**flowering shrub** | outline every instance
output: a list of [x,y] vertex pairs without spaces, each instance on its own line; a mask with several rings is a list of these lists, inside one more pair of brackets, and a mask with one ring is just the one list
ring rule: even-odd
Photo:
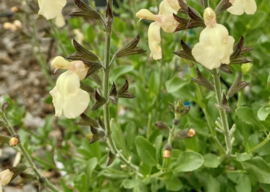
[[[8,145],[21,152],[24,158],[9,168],[0,173],[1,184],[5,185],[11,182],[18,184],[14,178],[20,177],[24,183],[37,182],[47,190],[56,191],[133,191],[246,191],[268,191],[270,182],[269,145],[269,69],[267,65],[269,50],[270,29],[268,20],[270,11],[266,1],[242,0],[193,1],[175,0],[151,1],[118,1],[118,9],[112,0],[108,0],[105,8],[97,11],[92,0],[88,4],[81,0],[75,0],[70,15],[63,13],[68,25],[61,25],[61,30],[55,28],[56,23],[49,21],[53,37],[57,42],[59,52],[50,58],[52,62],[44,64],[43,52],[37,51],[37,58],[48,82],[48,94],[45,101],[54,107],[55,113],[47,116],[45,124],[37,130],[32,131],[24,127],[22,120],[25,113],[7,97],[4,98],[0,115],[2,128],[7,128],[9,135],[0,135],[1,143]],[[66,1],[40,1],[38,3],[40,9],[38,13],[49,20],[58,17],[67,8]],[[38,12],[32,13],[30,6],[24,4],[25,11],[19,16],[36,17]],[[55,179],[51,179],[42,174],[41,170],[58,173]],[[62,130],[57,138],[49,135],[56,129]],[[39,156],[34,152],[41,149],[46,151]],[[35,46],[39,47],[39,40],[34,40]],[[54,83],[53,70],[57,77]],[[32,137],[27,139],[25,131]]]

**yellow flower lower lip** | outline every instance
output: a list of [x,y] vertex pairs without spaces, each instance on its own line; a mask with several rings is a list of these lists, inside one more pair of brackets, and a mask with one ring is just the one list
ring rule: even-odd
[[67,1],[65,0],[38,0],[38,4],[40,9],[38,13],[38,14],[42,15],[48,20],[55,18],[60,14],[64,6],[66,5]]
[[78,75],[73,71],[66,71],[66,72],[60,75],[53,90],[49,92],[51,94],[53,98],[53,102],[55,109],[55,115],[60,117],[63,113],[66,118],[75,118],[77,117],[84,112],[84,110],[88,107],[90,100],[88,93],[80,88],[80,80]]
[[230,1],[232,4],[232,6],[226,10],[232,14],[237,15],[241,15],[245,12],[247,14],[251,14],[251,15],[255,13],[257,9],[257,5],[255,0],[230,0]]

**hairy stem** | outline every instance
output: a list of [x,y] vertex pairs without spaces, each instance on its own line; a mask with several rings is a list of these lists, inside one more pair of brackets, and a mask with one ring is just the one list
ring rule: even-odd
[[216,99],[218,104],[218,108],[221,120],[222,126],[224,130],[224,135],[227,149],[226,154],[227,158],[228,157],[231,155],[232,151],[231,136],[229,132],[230,131],[229,128],[227,116],[225,109],[224,109],[221,107],[222,95],[220,80],[219,73],[218,75],[217,69],[213,69],[212,72],[213,72],[212,76],[213,76],[215,92],[216,94]]
[[[19,142],[17,146],[19,147],[22,153],[33,170],[36,175],[39,179],[40,181],[44,181],[44,184],[50,189],[54,192],[59,192],[59,191],[53,184],[49,182],[49,180],[42,176],[39,171],[36,167],[31,157],[26,150],[23,145]],[[3,119],[5,123],[8,130],[12,136],[16,135],[16,133],[10,124],[7,118],[5,112],[3,115]]]
[[[138,176],[143,177],[143,175],[139,172],[139,168],[135,165],[132,164],[129,160],[125,158],[121,152],[121,150],[118,150],[113,139],[112,140],[110,123],[109,102],[109,85],[110,65],[110,54],[111,36],[112,30],[111,25],[108,24],[108,21],[106,26],[105,33],[105,57],[104,61],[103,82],[103,91],[104,97],[107,101],[107,103],[103,106],[104,122],[105,129],[107,137],[107,142],[109,147],[113,154],[121,160],[121,162],[131,169],[135,171]],[[108,0],[108,3],[112,10],[112,0]]]
[[[216,132],[212,123],[210,119],[210,117],[206,108],[206,106],[204,102],[203,103],[203,98],[201,90],[198,84],[195,83],[196,92],[197,94],[198,104],[202,110],[204,114],[206,120],[211,134],[212,140],[214,140],[218,149],[220,150],[220,152],[224,154],[225,152],[225,151],[219,140],[217,139]],[[189,67],[189,70],[193,78],[194,77],[196,76],[195,68],[193,67]]]
[[59,34],[56,28],[55,27],[55,26],[52,21],[51,19],[49,22],[53,31],[54,35],[57,40],[60,47],[65,56],[68,56],[68,54],[63,45],[61,40],[60,39]]

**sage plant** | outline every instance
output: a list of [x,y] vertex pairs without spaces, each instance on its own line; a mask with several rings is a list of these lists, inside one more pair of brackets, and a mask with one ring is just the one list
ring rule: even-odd
[[[157,191],[161,190],[174,191],[220,191],[221,186],[225,186],[227,191],[251,191],[252,185],[251,178],[259,182],[258,186],[252,187],[256,190],[266,184],[270,184],[270,165],[261,157],[253,153],[265,146],[270,139],[270,135],[266,130],[266,123],[262,123],[252,116],[248,116],[252,120],[238,119],[247,115],[249,110],[240,106],[235,109],[230,103],[237,93],[247,86],[248,82],[242,80],[243,76],[240,70],[234,81],[227,89],[223,89],[222,79],[236,72],[232,65],[250,63],[243,55],[253,49],[244,46],[244,35],[237,42],[220,18],[224,13],[237,15],[245,14],[255,14],[257,7],[255,0],[220,0],[216,7],[211,7],[208,0],[200,0],[201,9],[196,10],[183,0],[162,0],[159,5],[157,15],[146,9],[137,10],[136,16],[140,19],[152,21],[148,28],[148,44],[150,52],[150,62],[154,64],[157,59],[163,66],[163,51],[169,48],[161,44],[163,32],[178,35],[184,30],[202,29],[196,39],[196,43],[190,47],[191,43],[181,40],[180,44],[182,49],[173,53],[188,62],[190,79],[196,91],[196,98],[190,98],[190,102],[185,102],[182,98],[172,99],[167,105],[173,117],[165,122],[161,120],[156,121],[154,125],[158,130],[152,131],[151,115],[149,115],[147,129],[138,127],[138,136],[129,132],[129,137],[125,138],[116,117],[110,109],[115,109],[125,99],[133,99],[143,93],[137,91],[134,95],[130,89],[130,85],[135,82],[127,78],[120,86],[112,77],[111,71],[115,69],[116,59],[145,53],[147,51],[139,47],[140,35],[134,36],[130,42],[125,42],[123,47],[113,53],[111,44],[114,19],[113,0],[108,0],[105,12],[105,16],[81,0],[73,0],[78,8],[68,15],[72,17],[83,17],[85,22],[95,20],[94,24],[102,26],[103,31],[99,31],[105,36],[98,41],[104,40],[103,52],[98,54],[73,39],[73,45],[76,51],[67,57],[57,56],[52,60],[51,65],[55,70],[66,70],[58,78],[55,86],[50,92],[55,110],[55,115],[59,118],[75,119],[74,124],[89,128],[90,133],[88,146],[92,146],[98,143],[106,143],[106,158],[89,158],[87,162],[83,161],[80,171],[84,169],[83,173],[74,173],[80,175],[74,179],[72,184],[68,186],[61,180],[62,191],[69,191],[74,188],[79,191],[102,190],[113,190],[106,183],[108,178],[117,180],[115,185],[121,184],[124,188],[136,191]],[[7,143],[12,147],[18,146],[33,170],[34,174],[27,173],[25,164],[10,168],[0,173],[0,185],[5,185],[19,175],[32,181],[37,180],[53,191],[60,191],[47,179],[42,176],[36,166],[34,161],[21,143],[20,139],[9,122],[7,116],[9,105],[5,103],[0,114],[4,125],[9,130],[11,137],[0,136],[1,141]],[[43,15],[47,20],[62,18],[61,10],[66,4],[66,0],[52,1],[39,0],[39,14]],[[244,127],[248,127],[255,124],[262,128],[267,137],[257,145],[250,147]],[[184,146],[197,140],[201,139],[203,150],[193,150]],[[196,121],[203,124],[206,119],[209,134],[195,126]],[[240,149],[235,148],[234,142],[238,136],[244,138],[243,146],[238,142]],[[129,151],[125,143],[134,138],[134,150]],[[170,80],[165,83],[168,92],[170,84],[174,87],[174,81]],[[90,116],[89,110],[101,117],[96,119]],[[98,178],[102,178],[100,188],[95,189]],[[150,109],[156,107],[159,103],[153,99]],[[87,83],[89,79],[98,85],[94,87]],[[213,122],[213,110],[219,114]],[[208,147],[206,141],[212,142],[214,147]],[[215,103],[208,102],[211,97],[215,97]],[[260,119],[266,119],[265,115],[260,115]],[[230,173],[238,175],[224,177]],[[64,55],[66,51],[60,42]],[[118,130],[112,130],[115,123]],[[231,186],[229,179],[236,183]],[[162,78],[162,69],[158,75]],[[97,176],[93,179],[94,170]],[[160,95],[162,84],[158,90]],[[201,116],[193,115],[200,112]],[[54,34],[58,38],[57,30]],[[91,103],[91,96],[95,98]],[[215,179],[212,175],[219,175]],[[148,134],[146,139],[143,134]],[[140,117],[134,117],[141,121]]]

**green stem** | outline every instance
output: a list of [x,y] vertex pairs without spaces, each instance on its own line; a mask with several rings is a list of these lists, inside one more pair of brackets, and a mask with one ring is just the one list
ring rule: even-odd
[[173,124],[172,128],[169,133],[168,143],[171,144],[172,144],[173,139],[175,130],[176,128],[177,127]]
[[220,80],[219,73],[218,75],[217,69],[213,69],[212,72],[213,72],[212,76],[213,76],[215,92],[216,94],[216,99],[218,104],[218,108],[222,124],[222,126],[224,130],[224,135],[227,149],[226,154],[227,158],[228,157],[231,155],[232,151],[231,136],[229,132],[230,131],[229,128],[227,116],[226,112],[222,107],[221,109],[222,94]]
[[[110,123],[109,102],[109,85],[110,65],[110,54],[111,36],[112,30],[111,25],[108,25],[108,22],[105,29],[105,57],[104,62],[103,81],[103,91],[104,97],[107,101],[107,103],[103,106],[104,122],[105,129],[107,137],[107,142],[109,147],[113,154],[121,160],[121,162],[131,169],[135,171],[138,176],[143,177],[143,176],[139,171],[139,167],[138,167],[125,158],[121,152],[117,148],[113,139],[112,140]],[[108,3],[112,10],[112,0],[108,0]]]
[[54,35],[58,42],[58,44],[59,44],[61,49],[65,56],[68,56],[68,54],[63,45],[60,39],[59,34],[56,28],[55,27],[55,26],[52,21],[53,20],[49,20],[49,22],[53,31]]
[[[54,185],[50,183],[48,179],[43,177],[38,170],[32,160],[32,159],[22,144],[19,142],[17,146],[19,147],[22,153],[26,159],[36,175],[40,180],[44,180],[45,185],[54,192],[59,192],[59,191]],[[7,118],[5,112],[3,115],[3,119],[5,123],[8,130],[12,136],[16,135],[16,133],[10,124]]]
[[150,137],[152,132],[152,122],[151,124],[152,120],[152,115],[150,112],[148,115],[148,119],[147,132],[147,139],[149,140]]
[[[204,102],[202,101],[203,99],[202,93],[200,88],[198,84],[195,84],[196,92],[197,94],[198,104],[201,108],[205,116],[209,129],[210,133],[211,133],[212,139],[213,140],[215,141],[216,145],[220,151],[220,152],[224,154],[225,152],[224,148],[223,147],[217,137],[216,134],[215,128],[211,122],[210,117],[206,108],[206,106]],[[189,70],[193,78],[194,77],[196,76],[195,68],[193,67],[189,67]]]
[[248,151],[248,153],[251,153],[259,149],[265,145],[270,139],[270,133],[262,142],[253,148]]

